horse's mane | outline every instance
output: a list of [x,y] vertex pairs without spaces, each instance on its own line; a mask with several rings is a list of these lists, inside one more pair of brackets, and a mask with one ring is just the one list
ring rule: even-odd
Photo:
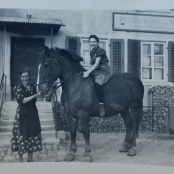
[[45,55],[51,58],[57,59],[58,61],[62,61],[62,59],[60,60],[58,59],[60,54],[62,57],[66,59],[77,67],[80,71],[84,70],[84,69],[80,63],[82,60],[83,62],[83,58],[80,56],[76,54],[69,51],[70,50],[62,49],[57,47],[51,48],[50,49],[47,47],[45,47],[45,51],[41,52],[38,62],[39,65],[39,63],[43,64],[45,60]]
[[69,61],[73,62],[71,61],[77,61],[78,62],[83,61],[83,58],[80,56],[74,53],[69,51],[70,50],[62,49],[61,49],[57,47],[49,49],[51,50],[55,50],[61,55],[64,57],[66,57]]
[[65,49],[61,49],[57,47],[53,48],[52,49],[51,47],[50,52],[54,54],[54,57],[59,54],[63,57],[65,58],[75,66],[78,68],[78,71],[84,71],[84,69],[80,62],[83,61],[83,58],[80,56],[74,53],[70,52],[70,51]]

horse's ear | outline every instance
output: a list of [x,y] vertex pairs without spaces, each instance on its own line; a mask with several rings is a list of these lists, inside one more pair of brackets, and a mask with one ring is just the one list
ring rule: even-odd
[[45,47],[45,54],[48,55],[49,55],[49,49],[46,45]]

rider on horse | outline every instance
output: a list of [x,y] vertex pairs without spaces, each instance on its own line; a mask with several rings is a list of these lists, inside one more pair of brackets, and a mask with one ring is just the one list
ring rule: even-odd
[[91,49],[90,54],[90,61],[91,65],[92,65],[90,69],[85,72],[84,71],[83,77],[86,78],[91,74],[94,78],[95,80],[95,84],[96,90],[100,105],[100,115],[103,116],[104,114],[103,102],[102,85],[106,83],[109,79],[111,77],[110,68],[108,64],[109,62],[108,58],[106,54],[106,51],[98,45],[99,41],[99,38],[95,35],[91,35],[88,40]]

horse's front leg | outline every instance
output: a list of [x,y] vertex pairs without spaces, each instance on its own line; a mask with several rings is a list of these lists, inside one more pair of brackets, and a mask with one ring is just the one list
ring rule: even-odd
[[125,109],[125,110],[121,112],[122,117],[126,126],[126,133],[125,137],[124,142],[121,147],[119,151],[120,152],[128,152],[130,147],[131,141],[132,125],[132,120],[129,112],[129,108]]
[[77,149],[76,140],[76,134],[77,130],[78,120],[71,115],[69,117],[70,125],[71,141],[70,149],[67,155],[64,160],[65,161],[70,162],[68,161],[73,161],[75,157]]
[[81,121],[82,129],[83,136],[85,140],[85,147],[84,160],[87,162],[92,162],[91,150],[90,141],[90,137],[89,122],[89,114],[85,111],[81,110],[78,112],[80,123]]
[[132,135],[130,147],[129,151],[127,155],[130,156],[135,156],[136,154],[136,143],[137,133],[139,125],[140,120],[137,119],[141,119],[138,117],[141,117],[141,111],[140,111],[136,109],[132,109],[131,111],[132,117]]

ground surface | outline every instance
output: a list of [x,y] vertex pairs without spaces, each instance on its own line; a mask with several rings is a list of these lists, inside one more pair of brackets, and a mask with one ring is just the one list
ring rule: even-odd
[[[91,145],[92,151],[93,163],[112,163],[135,164],[153,165],[164,166],[174,166],[174,135],[165,134],[157,133],[140,133],[140,137],[137,141],[137,156],[133,157],[127,157],[126,153],[118,153],[121,146],[122,142],[124,138],[124,133],[91,133]],[[43,151],[34,153],[34,162],[53,162],[57,161],[62,162],[69,148],[69,141],[66,142],[61,144],[50,144],[48,143],[43,145]],[[10,147],[4,147],[0,149],[0,163],[9,162],[18,162],[18,157],[17,153],[12,153]],[[83,136],[79,136],[77,142],[78,149],[76,155],[75,162],[79,162],[83,161],[84,147],[84,141],[82,137]],[[24,156],[24,160],[26,163],[27,159],[26,153]]]

